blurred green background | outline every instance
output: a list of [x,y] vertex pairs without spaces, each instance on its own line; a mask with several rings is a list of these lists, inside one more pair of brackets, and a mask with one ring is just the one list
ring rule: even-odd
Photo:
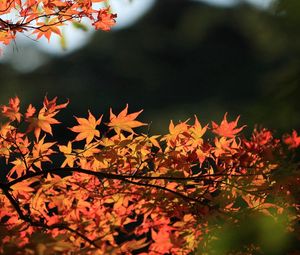
[[241,123],[247,124],[250,130],[257,123],[265,126],[280,134],[300,127],[300,71],[300,0],[275,1],[269,9],[262,9],[242,3],[229,8],[214,6],[196,1],[180,0],[158,0],[144,16],[131,26],[106,33],[100,31],[94,34],[91,41],[84,47],[79,50],[61,57],[42,54],[38,57],[48,60],[43,65],[31,72],[19,72],[6,63],[0,64],[0,103],[6,103],[9,97],[18,95],[25,105],[31,103],[40,104],[46,93],[50,97],[58,96],[64,100],[69,97],[71,104],[59,120],[70,123],[73,115],[86,115],[88,109],[97,114],[107,114],[110,106],[117,112],[129,102],[129,111],[144,109],[141,119],[147,123],[151,122],[151,133],[166,132],[170,120],[184,120],[196,114],[203,123],[221,119],[225,112],[229,112],[229,119],[241,114]]

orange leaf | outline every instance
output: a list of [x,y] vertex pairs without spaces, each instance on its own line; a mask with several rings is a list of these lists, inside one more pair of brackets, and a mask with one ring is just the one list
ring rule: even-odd
[[11,98],[9,101],[9,105],[8,106],[4,105],[1,106],[2,114],[3,115],[13,121],[16,120],[19,122],[20,122],[21,116],[22,116],[20,112],[19,114],[19,107],[20,101],[18,97],[16,96],[15,98]]
[[43,104],[46,109],[48,113],[52,113],[56,112],[61,109],[66,108],[69,103],[69,101],[68,99],[66,103],[57,105],[56,103],[57,99],[57,97],[53,98],[52,100],[48,100],[47,96],[46,98],[45,96]]
[[131,252],[133,250],[137,250],[142,248],[148,245],[149,245],[150,242],[146,242],[147,238],[143,238],[139,240],[134,240],[128,241],[124,243],[121,245],[121,249],[122,251],[126,251]]
[[27,132],[34,130],[34,133],[37,140],[39,139],[40,134],[41,130],[52,135],[52,130],[51,125],[53,124],[57,124],[61,123],[54,118],[52,117],[56,114],[50,114],[46,115],[45,108],[42,108],[39,113],[38,116],[39,117],[31,117],[26,120],[30,123],[28,127]]
[[134,134],[134,131],[131,129],[134,128],[138,127],[143,126],[148,124],[144,123],[135,120],[137,117],[143,110],[127,115],[128,111],[128,104],[126,104],[126,106],[124,110],[117,116],[114,114],[113,113],[111,108],[110,111],[110,121],[107,125],[113,129],[114,129],[117,134],[120,134],[121,130],[123,130]]
[[25,117],[28,118],[32,117],[35,113],[36,112],[36,108],[34,107],[30,104],[27,109],[26,114],[25,112]]
[[115,19],[117,16],[118,15],[109,13],[109,8],[105,9],[103,9],[99,11],[97,19],[97,21],[93,23],[96,29],[100,29],[106,31],[110,30],[111,27],[115,25],[116,22]]
[[19,182],[13,185],[11,188],[13,191],[18,191],[29,192],[33,192],[34,190],[33,188],[28,185],[30,185],[35,181],[37,180],[26,181],[20,182]]
[[192,133],[192,136],[196,139],[200,139],[205,133],[207,129],[207,125],[202,128],[202,127],[196,115],[194,115],[195,119],[195,123],[191,129]]
[[102,119],[102,115],[97,121],[95,118],[91,113],[92,112],[88,111],[89,115],[88,119],[83,118],[79,118],[75,117],[79,125],[72,127],[70,130],[79,134],[76,136],[75,141],[80,141],[86,139],[86,143],[88,144],[92,141],[94,137],[99,137],[100,135],[100,133],[96,128],[97,125],[100,125]]
[[294,149],[299,147],[300,145],[300,136],[298,136],[297,131],[293,130],[292,135],[285,135],[283,138],[284,143],[288,145],[289,145],[289,149],[295,148]]
[[237,126],[238,121],[240,117],[239,115],[236,120],[231,122],[228,122],[227,119],[227,113],[225,113],[224,118],[221,123],[220,125],[219,125],[214,122],[212,122],[213,132],[221,136],[232,138],[243,129],[243,128],[247,126],[245,125],[239,128],[236,128]]
[[32,151],[32,155],[34,159],[38,159],[41,158],[34,164],[39,168],[41,168],[41,162],[46,161],[51,162],[51,161],[48,156],[49,156],[54,153],[56,153],[50,148],[57,142],[44,142],[46,135],[44,135],[39,141],[35,143],[33,148]]
[[62,164],[61,167],[65,167],[66,165],[70,167],[73,167],[74,165],[74,160],[77,158],[75,157],[77,156],[71,155],[72,151],[72,143],[69,141],[67,145],[68,146],[60,145],[58,146],[60,151],[63,153],[66,158]]

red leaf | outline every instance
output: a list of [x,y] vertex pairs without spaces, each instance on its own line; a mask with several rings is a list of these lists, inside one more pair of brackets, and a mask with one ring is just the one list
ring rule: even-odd
[[220,125],[219,125],[214,122],[212,122],[213,131],[212,129],[212,131],[220,136],[222,136],[232,138],[236,136],[236,134],[240,132],[246,125],[243,126],[239,128],[237,128],[237,124],[240,117],[239,115],[236,120],[231,122],[228,122],[227,119],[227,113],[225,113],[224,118],[221,123]]

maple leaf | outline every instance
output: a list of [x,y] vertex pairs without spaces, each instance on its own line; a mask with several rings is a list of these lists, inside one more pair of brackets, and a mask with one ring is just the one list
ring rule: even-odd
[[206,131],[207,131],[208,125],[202,127],[196,115],[194,115],[195,119],[195,123],[194,124],[189,130],[189,131],[191,134],[191,138],[192,138],[189,143],[193,148],[197,147],[202,146],[203,142],[203,138],[202,138]]
[[127,103],[125,109],[120,112],[117,117],[115,114],[113,114],[111,107],[110,110],[110,122],[106,125],[108,126],[115,130],[115,132],[119,135],[121,131],[122,130],[135,134],[132,128],[134,128],[146,125],[148,124],[144,123],[143,123],[134,119],[138,118],[136,117],[144,110],[140,110],[139,112],[132,113],[127,115],[128,111],[128,105]]
[[62,25],[62,21],[58,21],[60,20],[56,17],[54,18],[49,20],[45,23],[41,22],[38,22],[36,25],[40,27],[40,28],[34,31],[33,34],[37,34],[37,39],[39,39],[44,36],[47,38],[48,42],[49,42],[52,35],[52,33],[54,33],[60,36],[61,36],[61,33],[58,27]]
[[36,178],[32,180],[27,180],[14,184],[11,188],[13,192],[11,193],[15,196],[13,197],[24,198],[29,198],[31,197],[31,193],[35,191],[30,185],[38,180]]
[[205,160],[205,159],[209,157],[211,148],[209,145],[205,144],[199,149],[196,149],[196,154],[200,164],[201,166],[202,164]]
[[232,140],[233,139],[226,139],[226,137],[225,136],[218,139],[219,138],[215,137],[215,147],[213,150],[213,151],[216,157],[218,157],[222,154],[230,151],[231,149],[230,144],[231,146]]
[[[29,151],[29,147],[31,143],[29,141],[28,137],[24,137],[23,139],[23,134],[17,133],[15,136],[15,143],[17,146],[16,150],[15,151],[15,152],[22,153],[24,155],[28,153]],[[11,139],[13,139],[12,136]]]
[[55,152],[50,148],[57,142],[44,142],[46,135],[44,135],[37,143],[36,141],[32,150],[32,155],[34,159],[40,159],[35,164],[37,167],[41,169],[41,162],[42,162],[46,161],[51,162],[50,158],[47,156],[49,156]]
[[204,135],[207,130],[208,125],[207,125],[202,128],[202,127],[196,115],[194,115],[195,118],[195,122],[193,126],[191,127],[192,135],[195,139],[200,139]]
[[11,40],[15,39],[15,34],[11,33],[13,32],[7,31],[0,31],[0,42],[5,43],[3,44],[8,45],[11,41]]
[[77,156],[71,155],[72,151],[72,143],[69,141],[67,145],[68,146],[60,145],[58,146],[60,151],[63,153],[66,158],[62,164],[61,167],[65,167],[66,165],[70,167],[73,167],[74,165],[74,160],[77,158],[75,157]]
[[285,135],[283,138],[284,143],[288,145],[289,145],[289,149],[296,148],[298,148],[300,145],[300,135],[299,137],[296,131],[297,130],[293,130],[292,135]]
[[18,178],[25,174],[27,171],[27,165],[29,165],[30,161],[31,161],[29,157],[25,157],[25,163],[22,159],[18,158],[10,163],[14,164],[12,168],[7,175],[8,180],[11,180],[12,178],[11,176],[15,173],[17,177]]
[[56,104],[57,98],[58,97],[56,97],[51,100],[48,99],[46,95],[43,102],[43,104],[45,108],[49,115],[50,114],[56,112],[61,109],[66,108],[69,103],[69,101],[67,98],[67,102],[62,104],[58,104],[58,105]]
[[69,99],[67,99],[67,102],[62,104],[58,104],[57,106],[57,103],[56,105],[57,97],[55,97],[51,100],[50,100],[45,96],[43,104],[46,109],[48,113],[52,113],[56,112],[61,109],[66,108],[69,103]]
[[28,185],[32,184],[32,183],[37,180],[33,180],[35,181],[25,181],[14,184],[11,188],[13,188],[11,189],[15,191],[20,190],[22,190],[26,192],[31,192],[35,190],[33,188]]
[[32,131],[33,129],[36,138],[38,141],[40,134],[41,130],[52,135],[52,130],[51,125],[54,124],[59,124],[60,122],[55,119],[54,116],[58,113],[60,109],[65,108],[68,104],[69,103],[68,99],[66,103],[57,105],[56,103],[57,97],[56,97],[52,100],[49,101],[47,97],[45,97],[44,100],[42,109],[39,112],[37,117],[34,117],[36,110],[31,104],[28,107],[25,115],[26,119],[26,121],[30,123],[27,129],[27,133]]
[[147,238],[143,238],[139,240],[134,240],[128,241],[122,244],[120,248],[121,251],[125,251],[130,252],[133,250],[137,250],[142,248],[148,245],[149,245],[150,242],[146,242]]
[[30,104],[27,109],[26,114],[25,112],[25,117],[28,118],[32,117],[35,113],[36,112],[36,108],[34,107]]
[[90,144],[94,137],[100,137],[100,132],[96,128],[97,125],[100,125],[102,119],[102,115],[97,121],[95,118],[91,113],[92,112],[88,111],[89,117],[88,115],[88,119],[75,117],[79,124],[69,129],[74,132],[79,133],[76,137],[74,141],[80,141],[86,139],[86,144]]
[[36,138],[38,141],[41,131],[41,130],[52,135],[52,130],[51,125],[53,124],[57,124],[61,123],[54,118],[53,117],[57,114],[55,113],[49,114],[47,113],[45,108],[43,107],[39,112],[38,116],[36,117],[30,117],[25,120],[30,123],[27,129],[27,133],[32,131],[33,129]]
[[2,115],[8,118],[12,121],[17,120],[19,123],[22,115],[19,112],[20,106],[19,108],[20,102],[20,101],[18,97],[16,96],[15,98],[11,98],[9,101],[9,105],[8,106],[4,105],[1,106],[1,109]]
[[237,128],[237,124],[240,117],[240,116],[237,117],[235,121],[229,122],[227,120],[227,113],[225,113],[224,117],[220,125],[219,125],[214,122],[212,122],[212,126],[213,130],[212,131],[220,136],[229,137],[227,138],[232,138],[243,129],[243,128],[247,126],[245,125],[239,128]]
[[158,141],[157,140],[158,137],[159,139],[160,135],[155,135],[153,136],[152,136],[148,138],[149,140],[153,145],[161,150],[161,147]]
[[100,10],[97,17],[97,21],[93,23],[96,29],[100,29],[105,31],[109,31],[110,30],[112,26],[114,26],[116,22],[115,19],[117,16],[116,14],[112,14],[109,12],[109,8],[104,9]]
[[151,250],[155,251],[162,254],[169,253],[171,248],[173,247],[173,246],[170,239],[170,233],[169,226],[163,226],[161,227],[160,227],[158,232],[154,231],[154,229],[151,229],[151,235],[154,242],[151,246]]

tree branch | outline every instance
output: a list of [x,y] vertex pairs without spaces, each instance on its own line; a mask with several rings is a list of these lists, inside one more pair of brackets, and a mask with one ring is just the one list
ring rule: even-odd
[[71,228],[67,225],[62,223],[58,224],[54,224],[50,226],[47,225],[40,222],[35,221],[31,219],[30,215],[26,215],[23,213],[21,208],[19,204],[13,197],[10,193],[9,191],[9,187],[6,186],[8,185],[2,184],[0,182],[0,190],[1,188],[4,194],[10,202],[16,211],[20,219],[34,227],[40,227],[45,229],[49,229],[49,230],[57,228],[61,230],[66,230],[78,236],[90,244],[97,248],[101,248],[93,241],[88,238],[83,234],[78,231]]

